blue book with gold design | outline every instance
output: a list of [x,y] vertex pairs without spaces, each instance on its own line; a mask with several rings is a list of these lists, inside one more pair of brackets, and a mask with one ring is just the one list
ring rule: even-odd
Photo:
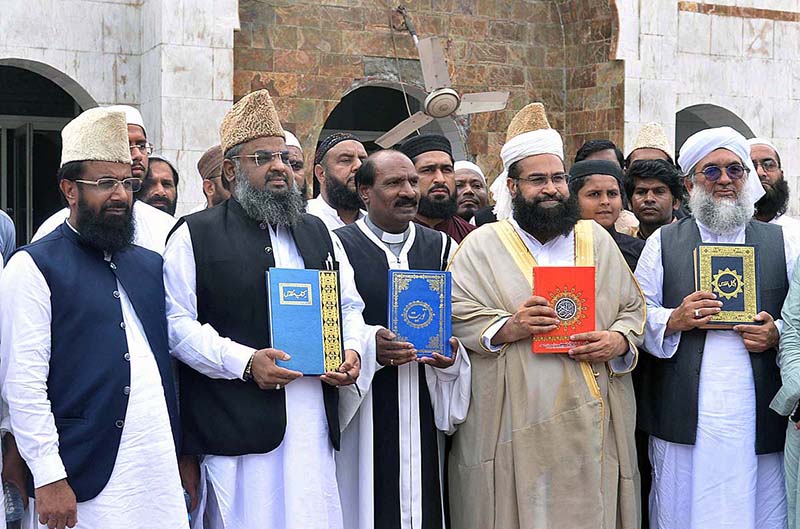
[[330,371],[336,371],[343,362],[343,350],[340,296],[338,272],[333,270],[291,269],[271,268],[266,274],[272,347],[287,352],[292,358],[287,361],[276,360],[277,365],[309,375],[320,375]]
[[715,329],[731,328],[739,324],[758,324],[752,320],[760,311],[760,298],[758,272],[759,265],[757,245],[714,243],[701,243],[694,251],[695,275],[695,289],[711,292],[723,303],[721,312],[714,316],[704,328]]
[[388,324],[390,330],[397,335],[397,340],[409,342],[416,347],[418,357],[431,357],[435,352],[450,358],[452,354],[449,344],[451,333],[451,280],[449,272],[416,270],[389,270]]

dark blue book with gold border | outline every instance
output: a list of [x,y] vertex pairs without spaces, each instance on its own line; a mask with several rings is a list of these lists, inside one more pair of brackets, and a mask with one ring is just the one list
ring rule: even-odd
[[337,370],[343,361],[342,321],[338,272],[333,270],[291,269],[271,268],[266,274],[268,297],[271,341],[272,347],[287,352],[292,358],[287,361],[275,361],[278,366],[301,372],[305,375],[318,375]]
[[730,328],[739,324],[758,324],[752,320],[760,312],[759,271],[758,249],[756,245],[716,243],[701,243],[694,251],[695,275],[695,289],[711,292],[723,303],[721,312],[713,317],[705,328],[716,329]]
[[451,333],[451,281],[450,272],[418,270],[389,270],[388,324],[391,331],[397,335],[397,340],[413,343],[419,357],[431,357],[435,352],[450,358],[452,354],[449,344]]

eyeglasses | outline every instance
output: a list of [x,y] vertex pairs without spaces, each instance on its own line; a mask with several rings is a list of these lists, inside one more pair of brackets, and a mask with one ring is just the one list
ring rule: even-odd
[[291,160],[290,165],[293,171],[299,171],[303,169],[304,165],[305,164],[301,161],[292,161]]
[[702,171],[693,173],[696,175],[702,173],[708,181],[712,182],[712,183],[717,181],[722,177],[723,171],[726,173],[731,180],[739,180],[749,173],[749,168],[737,163],[728,165],[724,168],[714,165],[707,166]]
[[111,194],[116,190],[117,186],[121,184],[126,192],[139,192],[142,186],[142,179],[138,178],[128,178],[121,180],[110,177],[104,177],[97,180],[73,180],[77,183],[95,186],[98,191],[102,193]]
[[253,159],[256,166],[264,165],[269,163],[277,157],[280,157],[281,163],[289,165],[289,151],[270,151],[260,150],[248,155],[239,155],[231,157],[233,158],[248,158]]
[[536,187],[544,187],[548,182],[552,182],[556,186],[565,184],[567,180],[567,175],[564,173],[557,173],[550,176],[542,174],[532,174],[525,177],[518,177],[513,179],[515,180],[524,181],[529,183]]
[[760,165],[765,171],[769,172],[773,171],[779,168],[779,165],[777,161],[771,158],[767,158],[760,160],[752,160],[754,166],[757,170]]
[[148,142],[137,142],[139,143],[129,144],[129,148],[132,154],[135,149],[148,155],[152,154],[154,146]]

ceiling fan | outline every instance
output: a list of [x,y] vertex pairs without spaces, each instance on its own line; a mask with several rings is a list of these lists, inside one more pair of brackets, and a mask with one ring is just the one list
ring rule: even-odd
[[419,39],[415,29],[405,9],[401,6],[397,10],[403,17],[405,24],[417,47],[427,96],[423,104],[423,109],[405,119],[374,142],[384,148],[389,148],[398,143],[417,130],[437,118],[442,118],[453,114],[460,115],[502,110],[506,107],[509,95],[509,91],[501,91],[461,94],[451,87],[451,82],[443,50],[438,37],[430,37]]

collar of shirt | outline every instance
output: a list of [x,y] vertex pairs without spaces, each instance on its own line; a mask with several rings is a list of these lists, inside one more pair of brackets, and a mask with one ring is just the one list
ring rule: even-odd
[[[330,217],[336,219],[338,223],[344,226],[344,223],[339,216],[338,211],[330,205],[320,195],[315,198],[308,201],[307,205],[312,209],[316,209],[319,213]],[[366,217],[366,212],[363,210],[359,210],[357,220]]]
[[567,265],[574,264],[574,258],[575,254],[574,245],[574,229],[566,236],[560,235],[543,244],[530,234],[520,227],[516,220],[510,218],[509,221],[520,236],[523,242],[539,265],[547,266],[550,265]]
[[409,223],[409,225],[403,233],[390,233],[383,230],[379,227],[367,216],[365,218],[365,223],[374,234],[383,242],[389,244],[403,244],[409,237],[411,228]]

